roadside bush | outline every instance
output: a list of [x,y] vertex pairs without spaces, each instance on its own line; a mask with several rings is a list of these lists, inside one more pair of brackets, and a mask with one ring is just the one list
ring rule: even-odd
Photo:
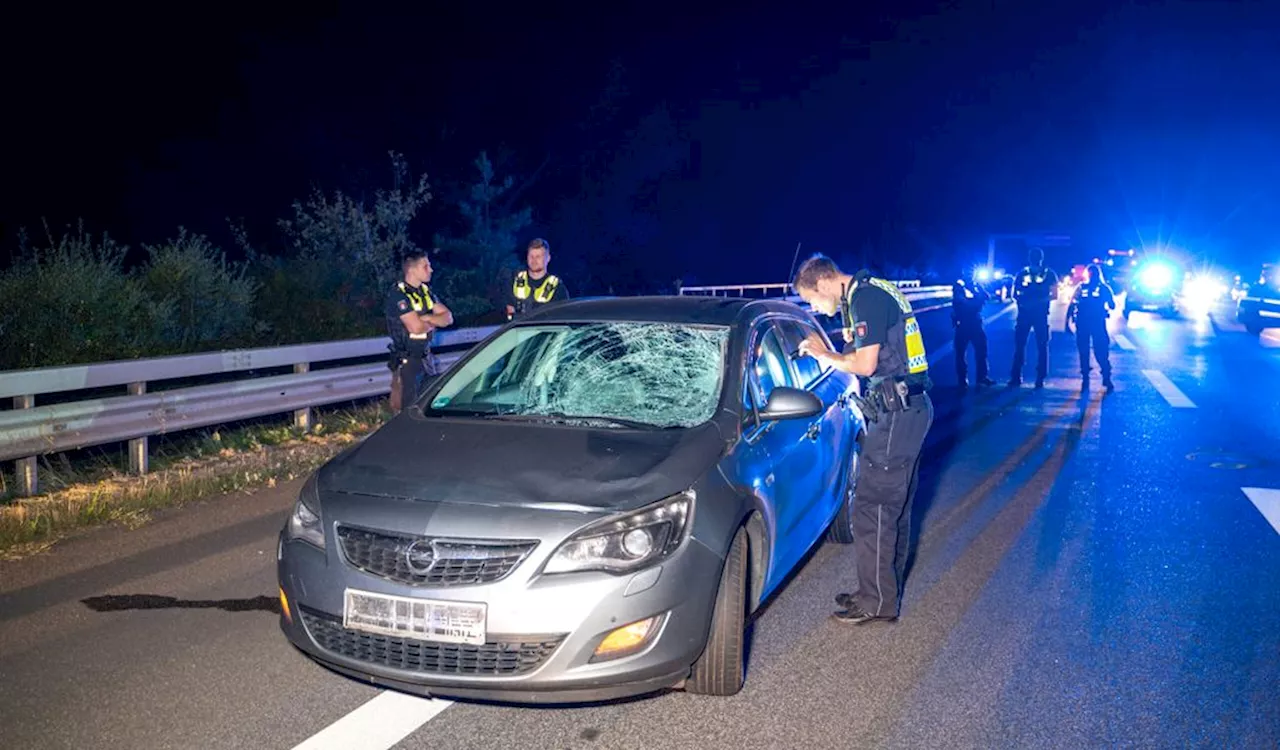
[[165,350],[186,352],[251,344],[256,334],[253,308],[258,282],[247,275],[247,265],[228,263],[224,252],[214,247],[203,235],[189,234],[181,227],[176,237],[159,246],[147,246],[150,262],[137,273],[151,301],[163,311],[162,324],[155,332],[158,345]]
[[85,233],[82,226],[56,240],[46,230],[47,246],[29,247],[23,241],[16,264],[0,273],[0,370],[106,361],[152,355],[157,347],[155,332],[167,317],[164,307],[150,298],[140,279],[125,273],[124,260],[128,249],[104,235],[99,240]]

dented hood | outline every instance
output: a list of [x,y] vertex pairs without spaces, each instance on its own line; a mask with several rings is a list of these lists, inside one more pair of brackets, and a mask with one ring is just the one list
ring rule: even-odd
[[319,474],[320,490],[438,502],[489,505],[499,507],[578,507],[582,509],[623,510],[639,507],[689,488],[718,461],[724,445],[714,421],[691,429],[653,430],[572,427],[553,424],[441,418],[412,419],[403,414],[326,465]]

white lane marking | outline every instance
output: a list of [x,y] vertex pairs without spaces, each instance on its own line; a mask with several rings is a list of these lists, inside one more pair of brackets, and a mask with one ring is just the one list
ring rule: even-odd
[[1280,490],[1261,488],[1242,488],[1242,490],[1276,532],[1280,534]]
[[1127,337],[1121,333],[1117,333],[1114,337],[1115,341],[1120,348],[1125,350],[1132,351],[1137,349],[1137,346]]
[[1160,370],[1142,370],[1143,374],[1147,377],[1169,404],[1176,408],[1197,408],[1194,403]]
[[393,691],[383,691],[372,699],[295,747],[294,750],[388,750],[451,705],[453,701],[421,698]]
[[[954,347],[954,339],[945,342],[929,353],[928,358],[930,365],[935,365],[953,351]],[[983,320],[984,326],[989,323],[1013,312],[1015,307],[1011,304],[1000,311],[987,316]]]

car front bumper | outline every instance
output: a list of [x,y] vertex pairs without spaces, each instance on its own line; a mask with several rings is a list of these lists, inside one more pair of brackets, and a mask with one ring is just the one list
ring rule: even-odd
[[[598,571],[536,577],[532,574],[552,550],[525,560],[500,581],[491,584],[435,588],[412,587],[366,573],[346,565],[339,553],[322,551],[304,542],[285,540],[282,533],[278,557],[278,582],[288,605],[279,622],[284,633],[294,645],[324,665],[353,678],[421,695],[517,703],[564,703],[595,702],[650,693],[679,685],[705,647],[723,557],[692,537],[675,554],[655,566],[619,577]],[[486,644],[480,645],[436,643],[346,629],[343,625],[344,594],[347,588],[398,596],[487,603]],[[612,660],[591,662],[595,649],[610,631],[653,616],[663,616],[657,632],[638,653]]]

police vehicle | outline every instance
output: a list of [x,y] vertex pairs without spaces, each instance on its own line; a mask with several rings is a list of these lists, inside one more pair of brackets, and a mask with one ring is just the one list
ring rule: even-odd
[[1130,257],[1133,262],[1118,281],[1125,291],[1123,314],[1126,321],[1133,310],[1146,311],[1175,316],[1180,314],[1180,292],[1186,278],[1185,267],[1178,259],[1165,253],[1143,252]]
[[1280,327],[1280,264],[1269,263],[1263,264],[1257,282],[1242,290],[1237,302],[1237,320],[1245,326],[1247,331],[1252,334],[1262,333],[1262,329]]

